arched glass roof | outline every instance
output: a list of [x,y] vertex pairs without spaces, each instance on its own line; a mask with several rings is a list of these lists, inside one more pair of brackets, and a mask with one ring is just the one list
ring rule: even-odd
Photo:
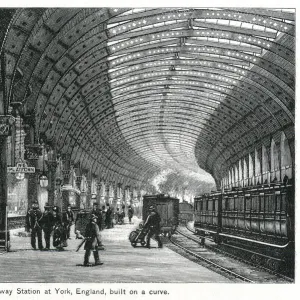
[[17,9],[6,34],[2,50],[5,54],[7,75],[5,85],[9,102],[22,102],[28,113],[34,113],[37,133],[43,135],[62,153],[70,155],[73,161],[91,169],[93,173],[109,180],[126,182],[132,184],[144,182],[161,170],[171,168],[203,174],[202,168],[217,180],[238,159],[262,140],[281,130],[288,136],[293,136],[294,118],[295,15],[293,10],[253,8],[135,8],[50,8],[32,9]]

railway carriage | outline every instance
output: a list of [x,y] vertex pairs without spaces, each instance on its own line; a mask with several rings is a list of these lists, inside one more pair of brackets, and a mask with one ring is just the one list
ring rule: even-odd
[[274,184],[270,186],[263,186],[238,189],[232,191],[216,192],[208,195],[204,195],[195,198],[195,230],[202,238],[212,238],[215,242],[226,244],[236,251],[240,249],[244,249],[251,260],[257,260],[271,268],[277,270],[285,268],[290,270],[294,267],[294,190],[292,185],[287,186]]
[[194,209],[193,205],[187,202],[188,201],[184,201],[180,203],[179,204],[179,222],[185,224],[188,222],[193,221],[194,219]]

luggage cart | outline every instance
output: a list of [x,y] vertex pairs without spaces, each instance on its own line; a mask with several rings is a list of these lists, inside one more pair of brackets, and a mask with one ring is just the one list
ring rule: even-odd
[[132,246],[135,247],[136,247],[139,242],[141,244],[141,246],[145,246],[146,244],[145,238],[148,232],[148,228],[144,228],[143,224],[141,223],[138,228],[134,231],[131,232],[129,236],[129,240],[130,240]]

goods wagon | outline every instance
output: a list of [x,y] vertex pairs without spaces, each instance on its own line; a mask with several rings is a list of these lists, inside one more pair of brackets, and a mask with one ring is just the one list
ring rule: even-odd
[[166,235],[174,233],[178,225],[179,207],[179,199],[173,198],[169,196],[162,194],[157,195],[145,195],[143,198],[143,221],[145,222],[149,213],[149,208],[152,204],[160,215],[161,219],[161,232]]

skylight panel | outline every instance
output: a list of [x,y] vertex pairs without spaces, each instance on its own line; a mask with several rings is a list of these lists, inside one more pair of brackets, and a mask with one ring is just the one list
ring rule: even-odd
[[238,21],[236,21],[230,20],[228,23],[228,25],[237,27],[241,27],[242,22]]
[[265,31],[265,27],[260,25],[253,25],[253,29],[256,30],[261,31]]
[[241,28],[243,28],[252,29],[253,25],[249,23],[243,23],[245,22],[241,23]]

